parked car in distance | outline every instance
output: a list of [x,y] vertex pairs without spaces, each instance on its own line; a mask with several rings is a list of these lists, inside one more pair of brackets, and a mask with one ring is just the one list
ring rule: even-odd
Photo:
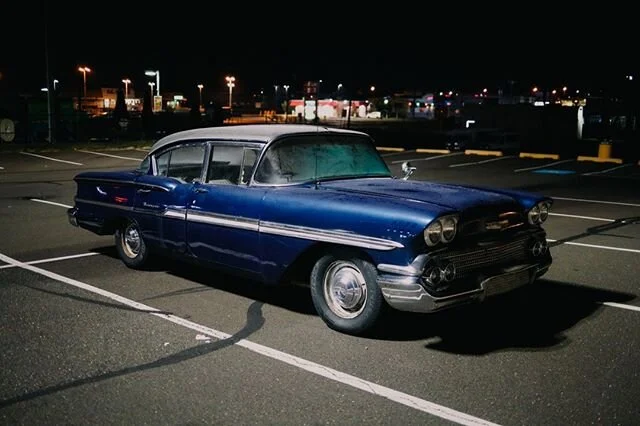
[[501,151],[505,154],[516,154],[520,152],[521,146],[520,134],[500,129],[469,128],[467,129],[457,129],[446,132],[445,139],[446,148],[452,151],[477,150],[484,150]]
[[101,235],[114,234],[117,251],[124,264],[132,268],[143,268],[156,254],[191,260],[200,265],[216,267],[271,285],[293,281],[306,282],[317,313],[331,328],[350,334],[366,333],[380,318],[386,304],[403,311],[430,312],[474,302],[527,285],[546,272],[552,263],[543,226],[553,199],[532,193],[407,180],[416,167],[403,164],[404,177],[394,177],[378,152],[371,137],[361,132],[305,125],[265,124],[194,129],[169,135],[157,141],[136,170],[82,172],[75,177],[77,191],[73,207],[67,211],[70,223]]

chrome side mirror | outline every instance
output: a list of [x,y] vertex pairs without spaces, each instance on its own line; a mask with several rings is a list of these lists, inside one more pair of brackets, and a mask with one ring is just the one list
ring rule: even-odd
[[415,172],[416,168],[417,167],[412,166],[410,162],[407,161],[402,163],[401,168],[404,175],[402,179],[404,180],[408,180],[411,175]]

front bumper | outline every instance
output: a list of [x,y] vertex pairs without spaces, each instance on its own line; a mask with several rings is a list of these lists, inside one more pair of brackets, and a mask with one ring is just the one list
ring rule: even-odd
[[[404,266],[379,263],[377,283],[389,305],[399,310],[405,311],[429,313],[464,304],[482,301],[488,297],[508,292],[529,284],[547,272],[552,262],[552,258],[545,243],[545,236],[543,232],[518,234],[514,239],[480,247],[449,251],[445,250],[417,256],[410,265]],[[455,264],[453,275],[447,282],[435,283],[429,277],[434,265],[439,265],[439,269],[444,269],[444,264]],[[546,246],[544,252],[532,251],[532,243],[541,242]]]
[[77,217],[78,210],[75,206],[71,208],[67,209],[67,213],[68,219],[70,224],[76,227],[79,227],[79,225]]
[[464,304],[482,301],[488,297],[508,292],[525,285],[530,284],[547,271],[551,262],[539,265],[522,265],[506,269],[503,273],[491,276],[481,281],[478,288],[441,297],[429,294],[420,282],[421,278],[417,276],[401,276],[381,275],[378,279],[378,284],[388,304],[394,308],[403,311],[429,313]]

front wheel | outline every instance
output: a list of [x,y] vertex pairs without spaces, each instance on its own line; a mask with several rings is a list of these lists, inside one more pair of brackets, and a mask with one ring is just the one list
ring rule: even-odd
[[357,256],[345,253],[337,255],[325,255],[317,261],[312,270],[310,281],[312,300],[317,311],[320,316],[330,328],[349,334],[360,335],[370,330],[375,324],[381,315],[384,307],[384,298],[377,284],[377,273],[375,267],[369,262]]
[[118,254],[127,267],[136,269],[144,267],[148,262],[149,252],[137,223],[133,221],[128,221],[119,227],[115,233],[115,243]]

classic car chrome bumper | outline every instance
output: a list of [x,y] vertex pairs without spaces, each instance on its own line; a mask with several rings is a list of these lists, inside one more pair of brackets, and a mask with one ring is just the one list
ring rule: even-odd
[[70,224],[74,226],[79,227],[79,225],[77,217],[77,210],[76,206],[71,208],[67,209],[67,213],[68,219]]
[[[421,274],[414,274],[398,275],[398,270],[391,272],[387,264],[379,270],[378,284],[388,304],[396,309],[404,311],[428,313],[463,304],[482,301],[487,297],[508,292],[517,288],[531,283],[546,272],[551,264],[550,257],[548,261],[538,264],[521,265],[505,268],[499,273],[481,280],[478,287],[474,289],[439,297],[429,293],[421,283],[422,279]],[[405,273],[410,272],[407,266]]]

